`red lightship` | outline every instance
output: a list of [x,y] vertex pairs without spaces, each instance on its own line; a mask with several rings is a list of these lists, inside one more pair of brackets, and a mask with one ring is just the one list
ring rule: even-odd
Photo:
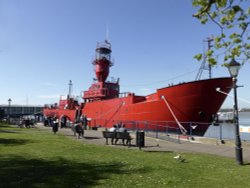
[[232,80],[230,77],[201,80],[179,84],[157,89],[155,93],[145,96],[139,96],[129,92],[124,93],[120,93],[119,80],[113,81],[106,81],[109,74],[109,68],[114,65],[111,60],[111,45],[107,40],[103,43],[98,43],[97,45],[95,58],[92,64],[95,68],[96,80],[87,91],[84,91],[83,100],[80,104],[71,97],[71,87],[72,83],[70,81],[69,93],[66,99],[61,99],[58,106],[44,108],[44,116],[55,116],[60,119],[63,115],[70,121],[74,122],[82,115],[86,115],[89,120],[89,126],[99,126],[110,127],[117,122],[121,122],[125,123],[128,129],[166,130],[166,127],[175,129],[180,129],[182,133],[190,131],[190,127],[192,127],[192,133],[195,134],[203,135],[213,120],[213,118],[217,113],[226,98],[218,89],[226,93],[230,92],[232,85]]

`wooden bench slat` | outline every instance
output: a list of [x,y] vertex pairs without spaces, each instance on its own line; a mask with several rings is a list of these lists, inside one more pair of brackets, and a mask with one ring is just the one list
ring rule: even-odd
[[116,132],[103,131],[103,137],[106,138],[115,138],[115,136]]

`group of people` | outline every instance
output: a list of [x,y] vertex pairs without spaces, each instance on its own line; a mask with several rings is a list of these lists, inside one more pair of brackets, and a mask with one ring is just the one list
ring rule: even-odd
[[55,117],[49,117],[51,116],[45,117],[44,118],[44,126],[46,126],[53,127],[53,126],[56,120],[56,123],[57,121],[59,127],[62,128],[66,128],[68,123],[70,123],[69,119],[65,116],[64,115],[62,116],[58,119],[55,115]]
[[72,127],[72,131],[74,132],[74,136],[76,136],[76,134],[78,134],[78,138],[84,137],[84,130],[88,129],[87,128],[87,126],[88,122],[87,117],[86,115],[82,115],[79,120],[80,121],[76,121]]
[[[67,127],[68,122],[68,118],[65,116],[61,116],[60,121],[56,116],[54,117],[45,117],[44,122],[44,126],[48,126],[52,127],[52,130],[55,135],[58,131],[59,127],[62,128]],[[74,132],[74,135],[75,137],[77,133],[79,138],[84,136],[84,129],[87,129],[87,121],[88,121],[86,116],[84,115],[82,115],[79,120],[75,121],[71,126],[72,131]]]
[[[84,137],[84,130],[88,129],[87,128],[88,122],[86,115],[82,115],[79,120],[75,121],[76,122],[71,125],[71,128],[74,134],[74,136],[78,136],[79,139]],[[51,117],[45,118],[44,123],[45,126],[51,126],[52,128],[53,133],[56,134],[58,131],[60,125],[61,128],[66,127],[67,120],[66,116],[62,116],[60,122],[60,124],[58,118],[54,117],[53,118]],[[127,130],[125,126],[126,125],[121,122],[118,122],[120,123],[114,125],[107,131],[112,132],[127,132]],[[124,144],[125,139],[122,139],[122,143]],[[113,144],[114,139],[113,137],[111,141]],[[117,140],[116,138],[115,143],[117,143],[118,139]]]
[[52,117],[48,116],[50,117],[44,117],[44,126],[47,126],[52,127],[53,123],[56,119],[56,117]]
[[44,122],[44,126],[47,126],[52,127],[52,131],[55,135],[58,131],[59,127],[59,121],[57,117],[55,116],[53,117],[45,117]]
[[79,140],[82,136],[83,139],[84,135],[84,127],[82,122],[80,120],[79,122],[75,122],[72,126],[71,128],[74,133],[74,135],[75,137],[77,133],[78,135]]
[[112,125],[114,126],[110,128],[109,131],[110,132],[125,132],[128,130],[125,128],[125,124],[124,124],[121,122],[117,124]]
[[[107,131],[112,132],[127,132],[127,130],[125,126],[126,125],[121,122],[117,124],[112,125],[114,126],[112,127]],[[111,141],[112,144],[114,142],[114,138],[112,138]],[[115,141],[115,145],[118,141],[118,140],[116,137]],[[125,139],[122,139],[122,143],[124,144]],[[128,141],[127,139],[127,145],[128,143],[129,139]]]
[[29,118],[30,117],[24,117],[26,118],[21,117],[19,121],[18,127],[19,126],[21,129],[24,125],[26,128],[34,127],[34,120]]

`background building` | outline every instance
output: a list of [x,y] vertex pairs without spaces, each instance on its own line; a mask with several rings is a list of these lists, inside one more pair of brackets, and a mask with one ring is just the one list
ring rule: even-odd
[[41,115],[43,110],[43,106],[38,106],[40,105],[35,106],[31,105],[0,105],[0,118],[11,117],[18,117],[28,115]]

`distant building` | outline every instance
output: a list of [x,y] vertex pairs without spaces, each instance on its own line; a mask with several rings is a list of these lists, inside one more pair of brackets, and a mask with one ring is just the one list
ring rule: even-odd
[[3,109],[0,109],[0,119],[3,119],[5,114]]
[[10,105],[12,106],[4,105],[0,105],[0,111],[2,115],[2,116],[7,117],[7,116],[14,117],[18,117],[26,115],[41,114],[42,114],[43,110],[43,106],[34,105]]

